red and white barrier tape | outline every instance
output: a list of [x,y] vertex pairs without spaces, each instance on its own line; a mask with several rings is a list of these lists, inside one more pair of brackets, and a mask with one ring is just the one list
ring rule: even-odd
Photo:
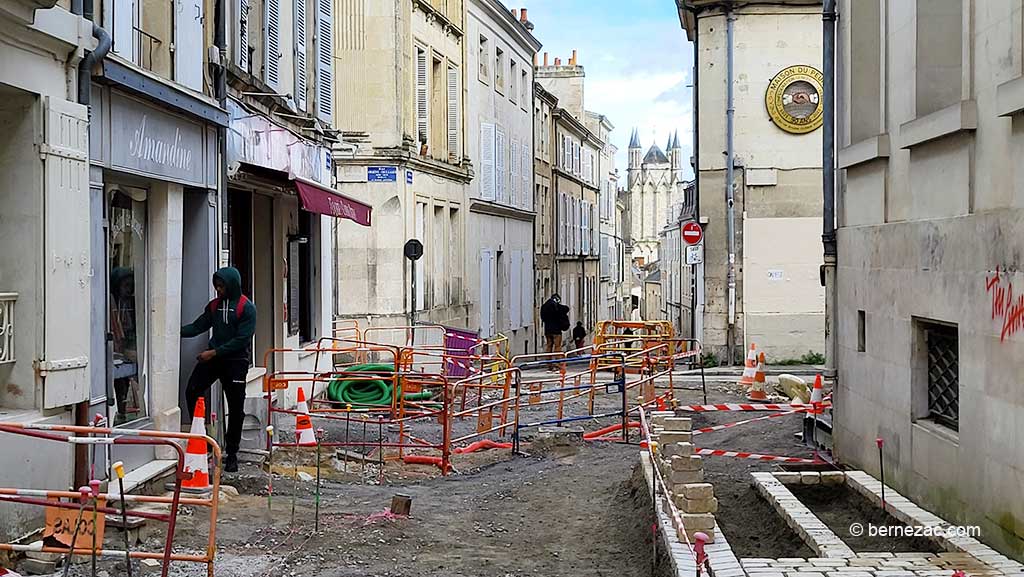
[[818,409],[831,408],[831,403],[823,403],[817,406],[813,404],[732,404],[686,405],[681,405],[675,408],[679,410],[698,412],[733,411],[775,411],[800,410],[807,411]]
[[692,431],[692,435],[697,435],[726,429],[745,424],[784,416],[802,412],[806,412],[806,410],[799,409],[797,410],[785,411],[745,420],[701,428]]
[[716,456],[731,457],[764,461],[792,463],[811,464],[821,463],[822,461],[813,459],[768,455],[753,453],[697,448],[693,449],[694,454],[705,456]]

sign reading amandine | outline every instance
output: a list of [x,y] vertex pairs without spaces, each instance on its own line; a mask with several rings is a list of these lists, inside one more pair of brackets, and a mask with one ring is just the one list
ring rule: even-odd
[[798,65],[785,68],[772,78],[766,91],[765,98],[766,109],[770,118],[780,129],[793,134],[805,134],[813,131],[822,126],[823,120],[823,112],[821,98],[823,79],[822,73],[814,67],[806,65]]

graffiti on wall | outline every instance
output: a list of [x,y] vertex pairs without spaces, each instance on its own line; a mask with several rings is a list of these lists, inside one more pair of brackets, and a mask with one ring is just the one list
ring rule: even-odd
[[991,320],[1001,322],[1000,340],[1002,341],[1024,329],[1024,294],[1015,295],[1012,282],[1006,272],[997,267],[994,273],[986,276],[985,282],[986,286],[986,291],[991,297]]

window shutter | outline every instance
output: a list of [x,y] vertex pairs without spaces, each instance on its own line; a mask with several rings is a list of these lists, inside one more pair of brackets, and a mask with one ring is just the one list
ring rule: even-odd
[[519,142],[513,138],[511,143],[509,163],[510,171],[510,197],[509,204],[513,206],[517,206],[519,197],[518,195],[519,191]]
[[496,190],[496,201],[502,204],[507,204],[507,169],[506,165],[508,158],[506,150],[506,136],[500,128],[496,128],[495,151],[496,166],[495,168]]
[[197,91],[202,91],[203,83],[203,53],[205,45],[203,35],[203,0],[176,0],[178,16],[175,22],[175,49],[174,53],[175,63],[175,80],[185,86]]
[[521,165],[524,195],[523,206],[526,210],[533,210],[534,206],[534,192],[532,180],[533,167],[532,162],[532,154],[529,146],[523,145],[521,153]]
[[494,294],[494,253],[489,249],[482,249],[480,253],[480,300],[478,304],[480,319],[480,337],[488,337],[494,335],[494,305],[495,301]]
[[557,251],[558,254],[565,254],[565,236],[566,218],[565,197],[564,193],[559,193],[558,198],[557,214],[556,216],[558,224]]
[[264,80],[270,88],[278,89],[280,79],[280,0],[265,0],[264,41]]
[[594,204],[590,204],[591,251],[591,255],[595,256],[599,255],[599,228],[597,216],[598,216],[598,212]]
[[521,313],[522,315],[521,326],[528,327],[532,325],[534,305],[533,278],[534,274],[532,250],[525,250],[521,252],[522,263],[521,270],[523,271],[521,279],[521,294],[522,300]]
[[109,15],[104,10],[106,24],[112,31],[112,51],[132,62],[136,61],[135,54],[134,26],[136,7],[135,0],[115,0],[110,3],[113,7]]
[[582,234],[583,250],[583,254],[589,254],[590,250],[590,210],[588,202],[582,202],[582,224],[583,236]]
[[447,94],[448,98],[447,123],[448,149],[449,155],[454,161],[458,162],[461,158],[461,152],[459,148],[459,82],[458,69],[449,66],[447,78]]
[[295,101],[297,109],[302,112],[306,111],[307,99],[307,52],[306,13],[306,0],[295,0],[294,25],[294,49]]
[[237,0],[237,10],[238,26],[235,37],[235,62],[242,70],[249,72],[248,22],[249,0]]
[[521,292],[523,272],[522,264],[522,250],[513,250],[511,253],[510,265],[511,271],[509,278],[509,286],[508,290],[509,294],[509,328],[514,330],[522,326],[522,297]]
[[43,409],[61,407],[90,399],[90,371],[89,364],[91,327],[89,307],[76,305],[89,302],[91,287],[91,268],[89,176],[89,129],[88,112],[85,106],[53,97],[46,97],[43,102],[43,140],[46,145],[41,152],[43,164],[43,195],[41,209],[51,216],[44,221],[41,255],[45,255],[44,291],[40,296],[44,304],[41,330],[43,349],[39,362],[55,364],[43,379]]
[[331,123],[333,114],[333,0],[316,0],[317,4],[316,47],[317,60],[316,79],[316,113],[318,118],[324,122]]
[[480,163],[481,167],[480,174],[480,199],[492,201],[495,200],[496,189],[495,172],[495,155],[496,135],[495,124],[483,123],[480,126]]
[[416,54],[415,85],[416,105],[417,139],[419,147],[429,142],[429,97],[428,74],[428,57],[426,48],[416,47]]

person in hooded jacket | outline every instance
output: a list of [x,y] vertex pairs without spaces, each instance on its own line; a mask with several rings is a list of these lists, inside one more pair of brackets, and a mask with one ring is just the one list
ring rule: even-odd
[[232,267],[218,269],[212,280],[217,297],[206,306],[201,315],[192,323],[181,328],[181,335],[184,339],[199,336],[212,330],[207,349],[198,355],[198,363],[193,370],[186,388],[185,394],[190,414],[194,411],[197,400],[212,386],[213,382],[219,380],[227,400],[229,417],[226,435],[226,453],[223,470],[235,473],[238,469],[237,455],[243,426],[246,377],[250,364],[252,338],[256,328],[257,310],[252,301],[242,294],[240,272]]

